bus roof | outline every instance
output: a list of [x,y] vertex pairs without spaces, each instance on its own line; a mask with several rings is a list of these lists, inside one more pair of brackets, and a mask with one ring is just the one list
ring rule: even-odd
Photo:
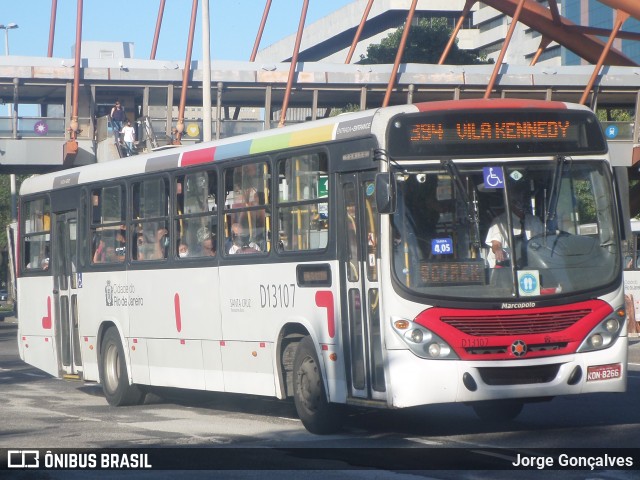
[[156,172],[214,162],[252,155],[327,142],[368,136],[374,132],[374,118],[380,118],[384,125],[392,116],[402,112],[423,112],[444,110],[495,109],[589,109],[581,105],[535,100],[507,99],[468,99],[464,100],[447,100],[395,106],[342,114],[334,117],[222,139],[174,149],[168,149],[116,160],[72,168],[65,170],[31,177],[23,182],[20,189],[20,195],[27,195],[70,186],[146,173]]

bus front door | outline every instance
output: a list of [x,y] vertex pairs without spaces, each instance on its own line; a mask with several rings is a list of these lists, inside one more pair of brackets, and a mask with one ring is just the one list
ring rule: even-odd
[[342,174],[340,184],[339,226],[340,238],[342,288],[341,292],[343,344],[345,348],[350,397],[360,399],[384,400],[386,396],[380,320],[379,281],[378,260],[379,218],[375,205],[374,173],[361,173],[359,174]]
[[80,376],[82,369],[78,325],[77,284],[78,280],[76,272],[77,246],[77,215],[76,211],[55,214],[53,252],[52,258],[54,283],[54,296],[56,344],[60,369],[64,377],[75,378]]

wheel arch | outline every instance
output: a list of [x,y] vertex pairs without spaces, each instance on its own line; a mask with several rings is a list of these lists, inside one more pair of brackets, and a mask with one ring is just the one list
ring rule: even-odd
[[289,322],[282,326],[277,338],[276,352],[277,366],[277,379],[279,386],[279,398],[283,399],[293,396],[293,364],[298,343],[306,336],[313,336],[308,328],[301,323],[295,322]]
[[127,370],[127,378],[131,383],[132,375],[128,347],[128,343],[125,338],[122,330],[119,324],[112,320],[103,320],[98,329],[96,344],[98,350],[97,355],[98,364],[101,364],[103,352],[102,351],[102,346],[104,335],[110,328],[114,328],[118,333],[125,357],[125,363]]

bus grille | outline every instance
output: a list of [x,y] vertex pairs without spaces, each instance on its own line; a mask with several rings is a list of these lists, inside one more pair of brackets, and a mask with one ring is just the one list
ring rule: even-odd
[[[511,346],[512,345],[503,345],[499,346],[475,347],[465,348],[466,352],[472,355],[508,354]],[[567,347],[568,343],[566,342],[558,342],[556,343],[548,343],[527,345],[527,350],[529,353],[538,352],[550,352],[562,350]]]
[[481,316],[441,316],[441,321],[455,328],[468,335],[479,336],[498,336],[549,333],[562,331],[570,327],[590,313],[589,309],[560,312],[530,313]]
[[560,367],[559,363],[554,365],[531,366],[523,367],[487,367],[478,369],[482,379],[485,384],[495,386],[535,384],[547,383],[552,381],[556,377]]

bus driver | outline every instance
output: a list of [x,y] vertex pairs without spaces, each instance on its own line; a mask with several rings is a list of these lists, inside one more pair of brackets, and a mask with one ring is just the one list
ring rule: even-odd
[[[509,241],[507,217],[506,211],[496,217],[489,228],[485,242],[490,248],[487,259],[491,268],[509,266]],[[542,233],[544,229],[543,225],[539,218],[526,211],[527,209],[524,194],[517,192],[511,198],[510,204],[512,213],[511,222],[513,229],[513,233],[515,237],[522,237],[523,241],[531,238]]]

